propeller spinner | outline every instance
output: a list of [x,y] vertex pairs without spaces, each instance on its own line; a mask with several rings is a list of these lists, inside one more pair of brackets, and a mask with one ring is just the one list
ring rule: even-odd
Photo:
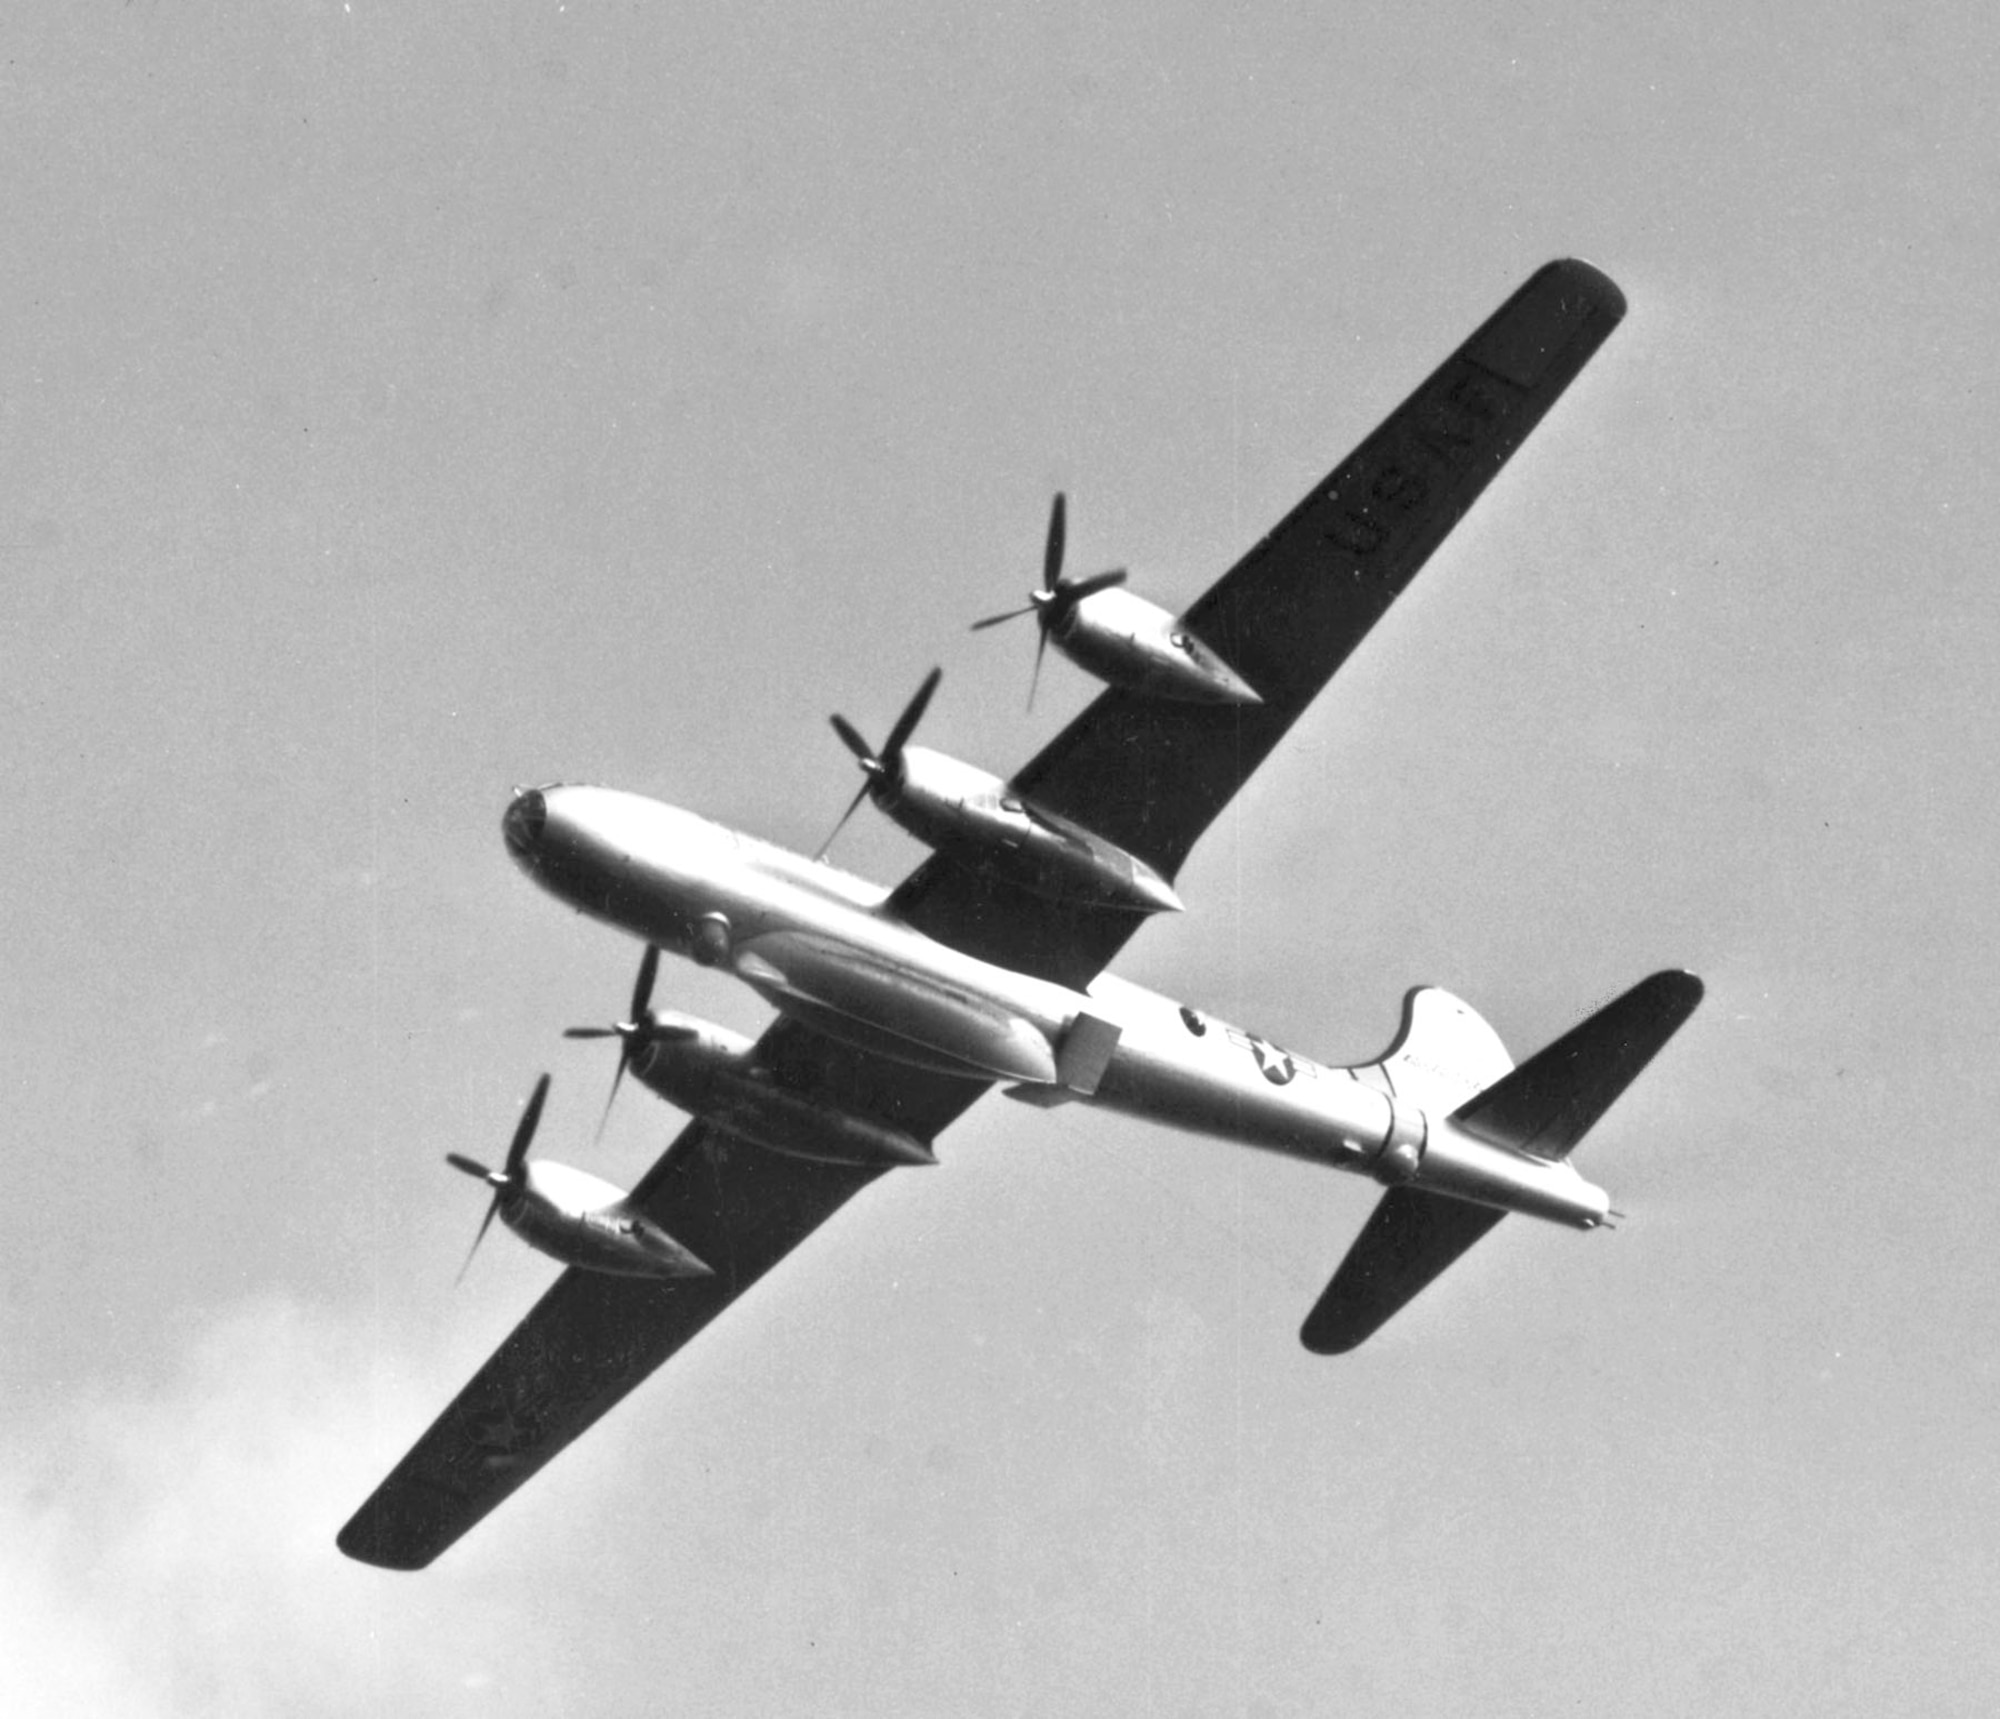
[[496,1172],[468,1157],[455,1153],[446,1153],[446,1161],[454,1167],[490,1185],[494,1190],[494,1195],[459,1274],[461,1281],[495,1216],[506,1202],[519,1199],[524,1190],[523,1168],[528,1150],[537,1128],[550,1086],[550,1077],[545,1072],[539,1079],[525,1108],[504,1161],[504,1170]]
[[1037,615],[1040,633],[1028,702],[1031,708],[1050,634],[1064,623],[1084,598],[1127,581],[1127,569],[1113,569],[1068,582],[1060,578],[1066,544],[1066,504],[1063,492],[1054,496],[1045,548],[1042,588],[1032,591],[1026,606],[976,621],[969,630],[978,631],[1030,614]]
[[864,797],[874,796],[879,803],[899,791],[903,778],[904,748],[923,715],[941,679],[941,669],[934,666],[895,723],[879,753],[874,752],[860,734],[838,713],[829,718],[835,731],[857,759],[865,776],[861,787],[814,858],[822,859]]

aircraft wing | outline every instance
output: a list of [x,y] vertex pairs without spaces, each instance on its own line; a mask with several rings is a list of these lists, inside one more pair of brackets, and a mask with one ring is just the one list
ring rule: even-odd
[[[1196,841],[1416,573],[1620,321],[1626,302],[1614,282],[1589,264],[1566,259],[1543,266],[1275,528],[1186,612],[1186,623],[1260,693],[1262,705],[1208,705],[1149,698],[1117,688],[1105,690],[1012,780],[1025,796],[1137,855],[1171,881]],[[939,940],[988,960],[1079,988],[1097,975],[1142,921],[1129,910],[1057,903],[935,855],[897,889],[892,904],[909,922]]]
[[[714,1277],[654,1282],[568,1268],[340,1532],[337,1544],[348,1557],[387,1568],[411,1571],[426,1566],[692,1338],[881,1171],[805,1161],[734,1139],[700,1120],[689,1124],[633,1191],[647,1212],[714,1269]],[[825,1039],[795,1022],[779,1020],[759,1046],[789,1080],[808,1083],[928,1141],[984,1092],[987,1083],[899,1067]]]
[[[1186,613],[1187,624],[1260,693],[1260,706],[1187,705],[1108,689],[1013,779],[1025,796],[1137,855],[1171,880],[1203,832],[1322,688],[1622,318],[1625,300],[1611,280],[1587,264],[1560,260],[1539,270],[1342,464]],[[732,1303],[880,1172],[816,1164],[746,1145],[699,1120],[687,1127],[635,1190],[648,1213],[716,1269],[714,1278],[656,1282],[567,1270],[338,1535],[342,1551],[363,1561],[404,1570],[424,1567]],[[1056,902],[933,856],[894,892],[894,909],[939,942],[1079,988],[1095,978],[1142,920],[1132,912]],[[759,1046],[785,1079],[929,1140],[976,1099],[988,1084],[894,1065],[780,1020]],[[1378,1305],[1399,1306],[1491,1221],[1453,1211],[1382,1214],[1370,1232],[1384,1246],[1364,1272]],[[1308,1330],[1334,1346],[1363,1323],[1333,1290]]]

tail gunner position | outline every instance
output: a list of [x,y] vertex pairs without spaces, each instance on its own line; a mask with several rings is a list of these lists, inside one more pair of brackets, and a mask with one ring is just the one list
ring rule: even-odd
[[[426,1565],[881,1173],[935,1163],[935,1137],[993,1085],[1025,1104],[1101,1107],[1371,1177],[1387,1190],[1301,1329],[1306,1348],[1327,1355],[1357,1346],[1509,1212],[1589,1231],[1612,1217],[1608,1197],[1571,1164],[1572,1149],[1699,1003],[1700,981],[1674,970],[1649,977],[1518,1067],[1475,1011],[1440,989],[1410,992],[1396,1043],[1377,1063],[1331,1068],[1104,971],[1150,914],[1183,908],[1173,883],[1194,844],[1621,320],[1624,298],[1597,269],[1567,260],[1540,269],[1296,509],[1178,618],[1121,589],[1123,572],[1063,581],[1063,507],[1058,497],[1034,613],[1067,656],[1108,683],[1094,702],[1028,764],[1006,780],[909,742],[939,682],[933,670],[877,749],[840,717],[834,727],[863,770],[861,792],[933,851],[892,891],[634,793],[569,784],[519,792],[503,816],[506,847],[542,888],[644,946],[627,1020],[571,1033],[619,1041],[613,1093],[626,1072],[694,1118],[629,1194],[526,1156],[545,1085],[538,1088],[502,1171],[452,1158],[494,1188],[493,1213],[570,1267],[340,1533],[348,1555],[396,1569]],[[651,1004],[662,950],[734,974],[778,1011],[756,1041]]]

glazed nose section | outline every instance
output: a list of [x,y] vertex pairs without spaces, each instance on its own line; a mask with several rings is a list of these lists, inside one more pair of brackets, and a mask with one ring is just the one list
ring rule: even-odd
[[518,791],[503,816],[503,835],[510,853],[519,861],[531,861],[535,856],[547,819],[547,805],[544,793],[537,788]]

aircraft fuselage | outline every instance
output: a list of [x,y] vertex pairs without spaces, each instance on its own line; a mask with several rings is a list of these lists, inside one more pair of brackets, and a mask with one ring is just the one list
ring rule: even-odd
[[1105,974],[1081,992],[946,948],[893,915],[880,887],[667,804],[611,788],[563,785],[518,794],[502,823],[510,851],[539,884],[575,908],[667,951],[733,972],[779,1009],[835,1037],[912,1065],[1007,1083],[1013,1096],[1038,1105],[1075,1101],[1396,1182],[1421,1182],[1472,1200],[1587,1228],[1604,1221],[1609,1199],[1570,1168],[1477,1142],[1393,1091],[1375,1067],[1330,1068],[1173,1000]]

